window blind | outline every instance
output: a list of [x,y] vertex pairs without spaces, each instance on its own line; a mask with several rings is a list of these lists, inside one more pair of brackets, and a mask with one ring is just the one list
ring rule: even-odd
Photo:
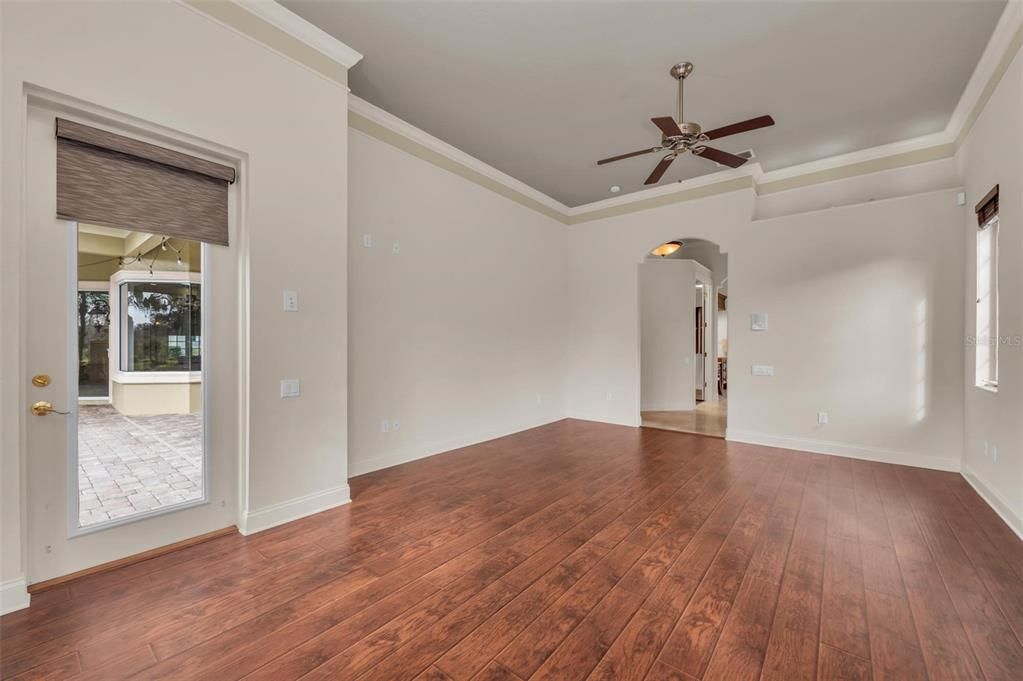
[[236,180],[234,168],[58,117],[56,126],[57,148],[57,218],[79,221],[228,246],[228,185]]
[[989,222],[991,218],[998,214],[999,202],[999,186],[997,184],[975,207],[979,226],[982,227]]

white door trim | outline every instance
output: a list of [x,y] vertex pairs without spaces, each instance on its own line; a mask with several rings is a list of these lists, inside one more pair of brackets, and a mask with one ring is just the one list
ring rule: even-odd
[[[30,416],[26,405],[30,395],[22,381],[32,369],[27,365],[28,329],[26,319],[29,272],[23,262],[26,256],[26,217],[29,204],[26,161],[29,148],[29,109],[40,109],[57,115],[73,117],[89,124],[235,167],[240,179],[230,187],[229,231],[231,235],[232,267],[236,272],[236,310],[226,342],[236,333],[232,386],[220,386],[220,397],[229,396],[237,406],[236,426],[231,432],[234,473],[231,485],[232,504],[227,507],[235,521],[247,507],[248,492],[249,420],[248,386],[249,382],[249,241],[245,221],[248,173],[246,153],[89,102],[23,82],[19,116],[11,124],[11,137],[21,145],[18,172],[4,178],[4,201],[10,201],[4,220],[4,262],[13,264],[4,283],[10,286],[11,317],[5,338],[10,341],[4,350],[5,356],[15,358],[7,365],[18,385],[5,394],[5,429],[15,434],[4,441],[17,451],[17,471],[11,470],[18,480],[18,513],[13,522],[19,529],[21,575],[8,573],[3,585],[5,603],[19,600],[7,598],[10,585],[19,580],[28,584],[58,575],[33,574],[29,555],[28,426]],[[205,480],[207,495],[211,493],[209,480]],[[71,281],[67,285],[77,287],[77,276]],[[71,400],[69,409],[75,409],[76,402]],[[204,386],[204,402],[209,400]]]

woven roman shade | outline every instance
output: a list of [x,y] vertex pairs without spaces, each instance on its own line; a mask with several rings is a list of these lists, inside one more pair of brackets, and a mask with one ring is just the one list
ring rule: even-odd
[[977,204],[975,208],[979,226],[982,227],[993,217],[998,214],[999,204],[999,188],[996,184],[995,187]]
[[57,145],[57,218],[72,220],[222,245],[228,245],[228,184],[235,181],[235,169],[186,154],[74,122],[58,118],[56,127]]

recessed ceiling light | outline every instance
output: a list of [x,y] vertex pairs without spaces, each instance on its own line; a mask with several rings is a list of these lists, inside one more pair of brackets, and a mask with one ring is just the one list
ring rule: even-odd
[[618,185],[614,185],[609,188],[610,193],[618,193],[621,189],[622,188]]

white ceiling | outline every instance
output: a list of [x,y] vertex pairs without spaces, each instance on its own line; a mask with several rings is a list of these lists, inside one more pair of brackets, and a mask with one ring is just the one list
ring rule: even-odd
[[[764,114],[773,115],[776,126],[724,139],[715,145],[732,153],[751,148],[766,171],[943,130],[1004,6],[1004,0],[764,1],[672,2],[483,2],[283,0],[284,5],[365,55],[349,76],[353,93],[572,207],[608,197],[610,185],[621,185],[623,194],[638,190],[659,158],[654,154],[597,167],[596,159],[657,145],[660,135],[648,118],[674,114],[676,87],[667,70],[676,61],[691,60],[697,68],[686,82],[686,118],[712,128]],[[714,163],[686,155],[677,159],[660,184],[721,170]]]

